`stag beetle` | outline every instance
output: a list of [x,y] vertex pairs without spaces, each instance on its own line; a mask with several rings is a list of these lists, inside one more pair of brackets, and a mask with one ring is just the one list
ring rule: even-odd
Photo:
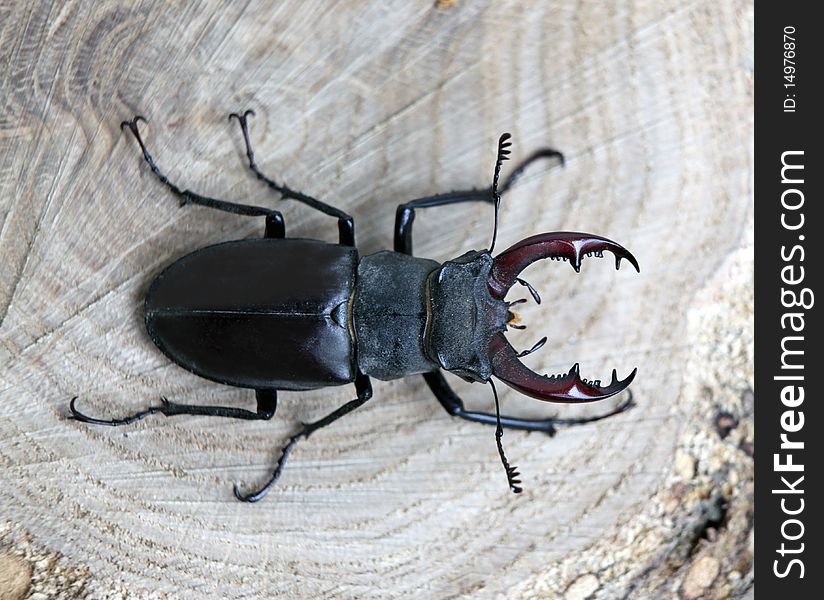
[[[621,412],[631,405],[631,398],[608,414],[582,419],[528,419],[501,415],[492,375],[525,395],[549,402],[576,403],[605,399],[626,389],[637,370],[619,382],[615,370],[608,385],[580,378],[577,362],[565,375],[539,376],[519,361],[545,344],[545,337],[528,350],[517,353],[503,334],[510,327],[523,329],[511,307],[526,300],[507,302],[504,297],[515,283],[525,286],[536,302],[541,303],[539,293],[518,275],[531,263],[544,258],[569,261],[577,273],[585,256],[601,257],[606,249],[616,256],[616,270],[624,257],[639,271],[637,260],[621,245],[597,235],[569,232],[545,233],[529,237],[493,257],[502,194],[509,189],[530,163],[542,158],[564,159],[560,152],[547,148],[529,155],[498,187],[500,170],[510,151],[509,133],[500,137],[491,188],[459,191],[413,200],[397,207],[393,250],[360,257],[355,247],[354,221],[349,214],[267,177],[257,168],[247,126],[253,111],[228,116],[239,121],[249,165],[256,177],[285,199],[293,199],[338,219],[339,243],[285,237],[284,219],[277,210],[213,199],[176,186],[159,169],[138,131],[139,115],[120,125],[132,132],[152,173],[184,204],[191,203],[241,215],[266,217],[263,239],[244,239],[205,247],[174,262],[153,281],[145,299],[144,320],[151,339],[174,362],[193,373],[219,383],[253,389],[256,393],[257,411],[228,407],[176,404],[162,397],[162,404],[122,419],[103,420],[86,416],[69,403],[74,418],[88,423],[115,426],[131,423],[156,412],[168,416],[185,414],[268,420],[275,414],[278,390],[297,391],[354,383],[358,397],[295,433],[285,445],[268,482],[252,494],[233,489],[239,501],[258,502],[278,480],[294,443],[361,406],[372,396],[371,377],[386,381],[420,373],[449,415],[496,426],[496,443],[512,492],[521,492],[519,473],[506,459],[501,442],[504,427],[554,434],[556,425],[590,422]],[[444,263],[412,256],[412,227],[417,209],[474,201],[494,203],[494,229],[489,250],[469,252]],[[492,384],[496,413],[468,411],[441,373],[442,368],[468,381]]]

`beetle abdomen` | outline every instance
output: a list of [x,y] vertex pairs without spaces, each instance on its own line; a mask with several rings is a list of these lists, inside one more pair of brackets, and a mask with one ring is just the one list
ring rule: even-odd
[[355,377],[355,354],[348,323],[348,307],[356,278],[357,251],[353,248],[312,240],[288,239],[256,239],[229,242],[204,248],[182,258],[163,271],[150,287],[145,304],[145,322],[151,338],[166,355],[183,367],[203,377],[226,384],[250,388],[297,390],[350,383]]

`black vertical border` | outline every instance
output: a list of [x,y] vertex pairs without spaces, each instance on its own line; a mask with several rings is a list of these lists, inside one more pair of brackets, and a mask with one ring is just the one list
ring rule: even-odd
[[[824,107],[822,96],[824,21],[814,15],[816,2],[756,0],[755,6],[755,418],[756,426],[755,567],[756,597],[789,599],[824,598],[821,518],[824,477],[821,467],[824,450],[824,425],[817,383],[824,370],[820,349],[822,331],[817,304],[807,310],[782,306],[781,289],[809,287],[816,295],[815,302],[824,302],[820,284],[820,221],[823,173],[819,137],[824,135],[820,114]],[[806,390],[803,404],[794,410],[804,412],[804,427],[789,438],[805,442],[804,450],[793,451],[793,461],[805,465],[802,473],[777,473],[774,468],[774,454],[779,452],[782,413],[789,409],[781,402],[781,389],[789,383],[774,378],[788,372],[781,369],[781,339],[788,335],[803,335],[803,370],[804,382],[795,382]],[[800,187],[781,183],[782,152],[803,149],[804,182]],[[784,87],[784,27],[795,27],[795,88]],[[804,207],[792,212],[782,208],[781,195],[789,187],[798,187],[804,192]],[[805,324],[803,334],[782,329],[782,313],[803,311]],[[796,541],[784,540],[781,524],[793,517],[804,523],[804,535]],[[789,264],[804,267],[805,281],[788,287],[781,279],[782,268]],[[803,495],[773,494],[774,489],[786,488],[780,477],[794,481],[803,474]],[[804,213],[805,225],[797,231],[786,230],[781,223],[782,211],[797,222],[800,213]],[[804,248],[804,260],[785,261],[780,255],[800,243]],[[799,506],[798,499],[804,498],[804,510],[797,516],[786,515],[781,508],[781,498],[786,498],[790,509]],[[804,578],[797,564],[785,578],[778,577],[774,571],[784,571],[792,557],[804,562]],[[802,553],[780,556],[782,542],[788,548],[805,547]],[[796,112],[785,112],[784,100],[790,97],[796,101]],[[785,530],[794,537],[799,528],[793,523]]]

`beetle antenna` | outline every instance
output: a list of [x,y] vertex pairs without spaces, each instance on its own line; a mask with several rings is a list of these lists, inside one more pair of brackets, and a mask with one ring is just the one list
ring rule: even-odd
[[498,184],[502,163],[509,158],[511,142],[507,141],[512,137],[509,133],[504,133],[499,137],[497,157],[493,179],[492,188],[492,193],[494,201],[494,226],[492,240],[489,251],[490,255],[494,248],[497,236],[501,198],[498,188]]
[[518,494],[522,492],[524,488],[520,487],[520,474],[515,466],[510,466],[505,454],[502,443],[503,430],[500,413],[499,400],[496,388],[494,382],[490,378],[489,383],[492,388],[495,401],[497,426],[495,435],[498,451],[507,476],[508,483],[510,488],[513,493]]

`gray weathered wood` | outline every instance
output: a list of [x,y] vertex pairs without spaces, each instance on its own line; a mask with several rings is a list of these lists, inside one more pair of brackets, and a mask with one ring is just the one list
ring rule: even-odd
[[[156,592],[187,597],[448,597],[456,595],[530,597],[651,597],[737,594],[751,586],[751,406],[752,132],[752,2],[676,1],[586,2],[423,2],[135,3],[108,1],[6,2],[0,8],[0,582],[33,592],[141,597]],[[390,247],[395,207],[400,201],[451,189],[489,185],[498,134],[512,131],[515,159],[547,143],[566,152],[567,168],[535,167],[504,201],[499,248],[540,231],[581,230],[606,235],[630,247],[642,265],[641,275],[591,260],[579,277],[563,263],[535,264],[526,274],[546,303],[523,310],[529,330],[509,336],[521,348],[548,334],[551,343],[528,360],[534,368],[557,373],[577,360],[592,379],[638,367],[635,410],[607,421],[561,432],[555,439],[512,431],[503,438],[511,460],[521,468],[526,492],[517,498],[507,491],[491,428],[449,419],[419,379],[375,384],[374,401],[296,448],[278,489],[255,507],[234,501],[231,485],[264,481],[281,442],[299,425],[353,398],[352,387],[283,396],[276,420],[255,423],[195,417],[153,418],[124,429],[89,427],[67,419],[67,402],[75,394],[87,413],[121,416],[166,396],[179,402],[253,405],[253,393],[208,383],[169,363],[154,347],[142,327],[141,299],[153,276],[173,259],[209,243],[262,234],[263,222],[178,204],[142,165],[136,144],[117,125],[137,112],[147,117],[146,142],[174,181],[208,195],[269,205],[279,203],[245,170],[241,139],[226,114],[247,107],[258,111],[251,127],[261,169],[353,213],[362,252]],[[416,252],[440,260],[488,244],[493,215],[488,207],[464,206],[418,213]],[[298,205],[283,203],[288,234],[334,240],[335,221]],[[604,407],[554,407],[506,391],[501,396],[507,411],[591,415]],[[712,416],[723,408],[742,420],[724,441],[713,430]],[[460,385],[473,406],[490,408],[488,387]],[[708,501],[720,498],[730,507],[721,526],[706,517]],[[692,539],[696,525],[709,539]]]

